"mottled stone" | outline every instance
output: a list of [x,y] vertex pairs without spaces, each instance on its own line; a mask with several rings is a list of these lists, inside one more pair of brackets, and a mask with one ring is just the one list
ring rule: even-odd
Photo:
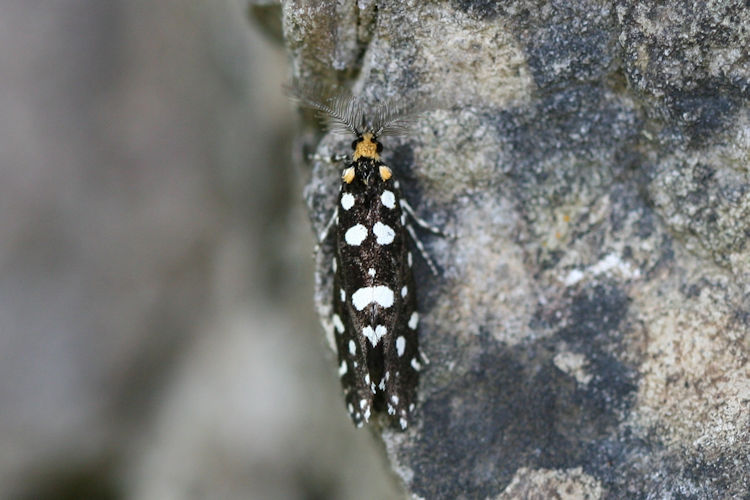
[[[749,10],[736,2],[517,2],[458,1],[380,4],[368,21],[368,36],[346,60],[335,50],[335,33],[354,32],[354,24],[306,40],[298,28],[304,13],[290,4],[285,12],[297,77],[314,64],[304,55],[357,62],[337,74],[367,101],[397,96],[407,101],[432,100],[436,105],[418,119],[413,135],[384,139],[384,155],[418,213],[456,238],[420,234],[442,271],[436,278],[419,259],[415,264],[422,321],[421,343],[432,362],[423,373],[415,425],[405,434],[385,430],[382,434],[391,463],[412,495],[423,498],[589,498],[639,496],[708,498],[750,495],[750,367],[750,246],[750,119]],[[335,204],[338,170],[317,162],[305,194],[316,231],[322,228]],[[325,246],[319,255],[316,299],[323,316],[330,310],[330,247]],[[316,146],[322,154],[347,152],[347,140],[328,135]],[[343,12],[353,3],[325,3]]]

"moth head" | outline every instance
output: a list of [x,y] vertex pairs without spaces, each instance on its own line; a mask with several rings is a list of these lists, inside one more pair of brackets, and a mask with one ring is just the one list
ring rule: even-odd
[[352,147],[354,151],[353,158],[355,161],[361,158],[366,158],[375,160],[379,160],[383,147],[374,134],[370,132],[365,132],[357,137],[352,143]]

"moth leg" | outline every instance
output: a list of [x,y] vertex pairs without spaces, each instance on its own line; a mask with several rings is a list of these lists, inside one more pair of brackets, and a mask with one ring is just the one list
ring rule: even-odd
[[419,356],[422,361],[422,362],[424,365],[428,365],[430,364],[430,360],[422,350],[419,351]]
[[437,235],[442,236],[446,236],[441,230],[425,221],[418,216],[413,209],[406,200],[402,199],[400,201],[401,205],[411,218],[421,227]]
[[325,242],[330,235],[331,229],[334,225],[338,217],[338,207],[336,207],[329,221],[321,232],[318,237],[318,242],[315,248],[316,254],[320,250],[320,246]]
[[410,235],[412,239],[415,243],[422,256],[427,263],[433,275],[438,276],[437,268],[427,252],[426,251],[422,243],[418,238],[413,228],[410,224],[406,224],[405,226]]
[[336,154],[328,156],[324,156],[317,153],[308,155],[308,159],[311,161],[319,161],[324,163],[331,164],[339,163],[348,159],[348,155],[336,155]]

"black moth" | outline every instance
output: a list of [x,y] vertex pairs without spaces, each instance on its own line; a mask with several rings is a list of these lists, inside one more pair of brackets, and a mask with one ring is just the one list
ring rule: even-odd
[[[407,211],[419,224],[426,224],[416,217],[401,195],[398,182],[390,168],[381,161],[381,136],[403,133],[408,125],[405,113],[386,104],[368,108],[354,98],[342,95],[324,101],[294,90],[292,96],[302,103],[326,114],[338,130],[344,130],[354,135],[353,154],[343,170],[338,202],[330,223],[321,236],[321,241],[325,239],[332,228],[336,238],[335,255],[332,264],[334,270],[332,323],[346,405],[353,422],[359,427],[376,412],[388,414],[392,422],[405,429],[415,405],[417,388],[422,361],[418,346],[418,315],[412,266],[413,258],[409,248],[407,231],[424,254],[422,246],[406,221]],[[434,265],[427,259],[430,268],[434,271]]]

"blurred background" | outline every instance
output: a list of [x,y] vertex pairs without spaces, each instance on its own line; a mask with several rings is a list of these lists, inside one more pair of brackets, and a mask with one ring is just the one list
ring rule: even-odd
[[353,428],[343,407],[333,358],[313,308],[312,235],[301,200],[307,172],[292,163],[295,115],[279,88],[286,79],[286,60],[275,22],[279,6],[249,7],[245,1],[3,0],[0,9],[0,499],[281,499],[392,498],[400,495],[369,432]]

